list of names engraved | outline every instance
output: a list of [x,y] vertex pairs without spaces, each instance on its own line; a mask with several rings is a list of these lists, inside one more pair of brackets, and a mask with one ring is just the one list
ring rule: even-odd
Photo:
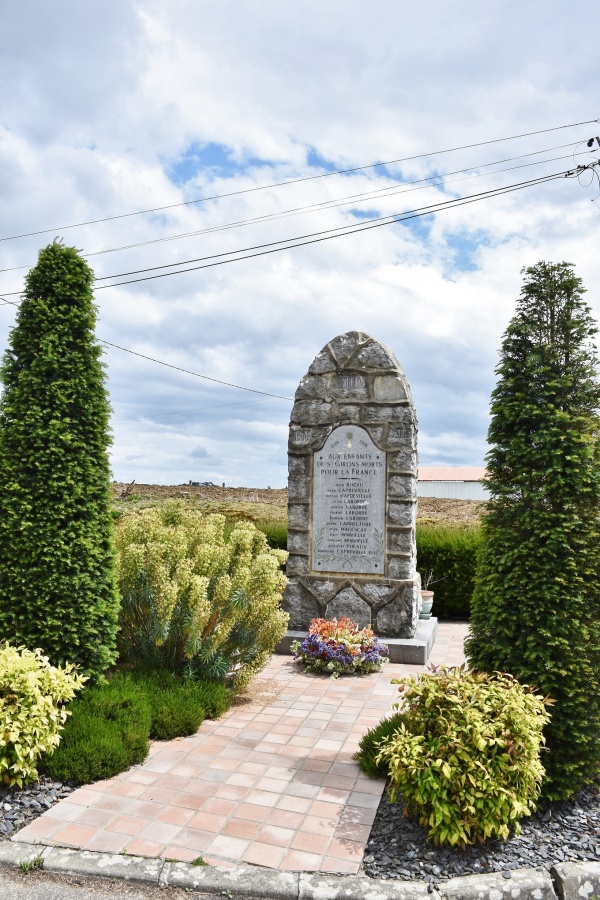
[[358,426],[346,425],[337,428],[331,433],[322,449],[314,454],[312,520],[311,567],[313,572],[369,574],[384,574],[386,482],[386,453],[375,446],[366,430]]

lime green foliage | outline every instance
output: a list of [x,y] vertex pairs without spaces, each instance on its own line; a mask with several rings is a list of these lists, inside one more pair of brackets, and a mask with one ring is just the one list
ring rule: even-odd
[[543,741],[542,728],[549,718],[544,699],[509,676],[466,672],[465,666],[397,681],[403,694],[401,724],[383,745],[376,762],[387,765],[390,777],[389,793],[392,801],[401,794],[407,812],[429,829],[428,836],[434,843],[465,846],[492,837],[507,839],[511,823],[519,834],[518,820],[534,811],[544,771],[539,758]]
[[111,777],[133,765],[143,762],[149,750],[149,737],[152,720],[151,704],[144,690],[128,675],[117,675],[107,683],[86,689],[70,708],[71,716],[63,732],[63,739],[57,752],[43,763],[45,771],[57,780],[72,780],[78,783],[87,783]]
[[116,528],[116,541],[119,552],[119,583],[122,600],[120,644],[122,655],[135,663],[169,669],[192,678],[198,677],[221,680],[229,673],[233,674],[234,687],[239,690],[267,663],[274,648],[285,632],[288,618],[279,605],[286,578],[279,568],[286,552],[269,548],[264,534],[249,522],[238,522],[229,530],[223,515],[205,515],[174,501],[159,508],[144,510],[126,517]]
[[381,777],[386,778],[388,774],[388,764],[383,761],[378,761],[378,757],[383,744],[388,741],[393,734],[399,727],[402,721],[402,713],[396,713],[390,717],[383,719],[373,728],[366,732],[359,742],[359,748],[353,757],[365,773],[371,777]]
[[44,762],[44,769],[54,778],[84,783],[111,777],[146,759],[150,738],[166,740],[195,733],[205,717],[216,718],[230,706],[232,694],[224,685],[183,679],[165,671],[148,674],[140,672],[115,674],[108,683],[86,689],[70,708],[72,714],[64,731],[62,743],[56,753]]
[[73,666],[53,667],[40,651],[33,652],[21,647],[17,649],[6,643],[0,650],[0,778],[5,785],[22,787],[24,783],[34,781],[38,778],[37,765],[41,753],[52,754],[58,746],[62,729],[69,713],[64,708],[64,704],[71,700],[82,686],[85,678],[75,673]]
[[433,569],[433,582],[430,587],[434,592],[433,615],[442,618],[470,618],[470,603],[474,588],[478,552],[482,545],[482,534],[481,527],[477,525],[460,526],[427,524],[417,526],[416,540],[419,569],[423,573]]
[[484,543],[472,607],[472,632],[466,646],[472,668],[506,671],[557,700],[552,719],[545,732],[548,750],[542,796],[547,802],[568,798],[597,773],[600,762],[600,611],[598,579],[600,571],[600,423],[597,412],[600,401],[600,387],[596,379],[597,359],[593,341],[596,329],[588,306],[582,301],[583,287],[569,264],[539,263],[527,271],[516,314],[505,333],[497,372],[499,379],[492,400],[487,469],[492,501],[484,521]]
[[33,650],[40,647],[54,665],[72,663],[85,674],[95,678],[114,661],[118,607],[114,576],[109,507],[108,419],[109,413],[100,348],[94,336],[96,316],[91,289],[94,274],[75,250],[53,243],[40,252],[38,264],[28,274],[24,296],[0,371],[3,388],[0,406],[0,633],[15,646],[22,644]]

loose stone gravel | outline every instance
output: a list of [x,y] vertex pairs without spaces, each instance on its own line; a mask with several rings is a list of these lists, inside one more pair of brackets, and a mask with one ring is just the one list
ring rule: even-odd
[[66,783],[56,782],[46,776],[41,776],[39,781],[21,788],[11,789],[5,786],[0,787],[0,841],[9,839],[20,829],[32,821],[60,800],[66,797],[75,789],[75,785]]
[[558,803],[521,821],[521,835],[513,835],[505,842],[494,840],[462,850],[440,848],[427,844],[426,829],[404,817],[400,800],[392,805],[385,794],[381,800],[366,849],[363,863],[364,875],[383,879],[420,880],[436,883],[457,876],[495,872],[502,872],[508,879],[512,869],[528,867],[541,867],[548,869],[554,864],[571,861],[600,861],[600,780],[597,785],[586,788],[571,801]]

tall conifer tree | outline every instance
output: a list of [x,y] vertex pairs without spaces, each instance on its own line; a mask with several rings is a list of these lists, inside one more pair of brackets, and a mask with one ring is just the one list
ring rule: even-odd
[[23,300],[0,371],[3,391],[0,400],[0,636],[14,644],[43,650],[53,663],[73,662],[94,679],[114,661],[118,606],[113,567],[109,503],[109,410],[100,348],[94,334],[96,315],[92,294],[93,272],[75,250],[55,242],[41,251],[37,265],[28,273]]
[[541,794],[546,801],[567,798],[596,774],[600,760],[600,551],[600,421],[598,415],[600,389],[596,379],[597,357],[593,340],[597,330],[583,297],[584,289],[571,264],[541,262],[527,270],[516,312],[503,338],[497,385],[492,395],[487,476],[491,499],[484,521],[485,546],[480,561],[472,610],[471,633],[466,650],[472,668],[506,671],[556,700],[546,732],[548,752],[542,757],[547,774]]

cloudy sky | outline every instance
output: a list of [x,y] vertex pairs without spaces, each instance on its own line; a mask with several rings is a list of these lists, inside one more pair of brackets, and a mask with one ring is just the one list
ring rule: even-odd
[[[138,0],[29,0],[4,6],[0,23],[0,295],[13,302],[39,249],[58,236],[87,255],[97,276],[98,338],[198,374],[263,392],[244,391],[177,371],[105,344],[113,418],[112,466],[116,480],[171,484],[197,480],[234,485],[282,487],[286,482],[286,443],[291,401],[298,382],[323,344],[341,332],[360,329],[390,346],[399,358],[413,387],[420,427],[421,464],[481,465],[485,454],[489,399],[500,341],[519,294],[522,267],[542,260],[575,262],[595,315],[600,316],[599,187],[564,178],[397,223],[259,256],[249,248],[360,224],[555,173],[590,159],[585,141],[599,133],[598,52],[595,24],[588,2],[512,2],[363,0]],[[0,350],[5,347],[17,309],[0,303]],[[112,276],[197,259],[183,275],[174,267],[117,278]],[[166,272],[168,277],[118,284]]]

